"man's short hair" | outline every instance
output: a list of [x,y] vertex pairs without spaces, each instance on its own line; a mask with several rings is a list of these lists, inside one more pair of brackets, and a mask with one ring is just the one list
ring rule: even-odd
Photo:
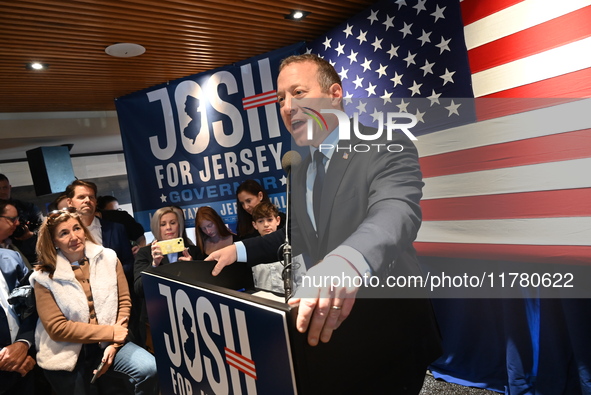
[[332,85],[336,83],[342,86],[341,78],[332,65],[327,61],[314,54],[303,54],[301,55],[293,55],[283,59],[279,67],[279,73],[285,67],[291,64],[295,63],[312,62],[318,66],[318,72],[317,79],[323,93],[327,93]]
[[5,174],[0,173],[0,181],[5,181],[9,182],[8,178],[4,175]]
[[65,193],[68,198],[71,199],[74,197],[75,193],[75,188],[78,186],[83,186],[92,189],[94,192],[95,196],[97,196],[97,187],[95,183],[88,181],[80,180],[76,180],[70,184],[66,189]]
[[269,202],[260,202],[253,210],[251,214],[254,222],[260,219],[265,218],[271,217],[275,218],[279,215],[279,211],[277,207],[273,203]]

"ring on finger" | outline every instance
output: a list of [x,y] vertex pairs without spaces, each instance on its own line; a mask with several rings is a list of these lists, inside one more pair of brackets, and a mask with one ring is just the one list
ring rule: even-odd
[[335,305],[331,306],[331,309],[336,310],[341,310],[342,308],[342,306],[338,306]]

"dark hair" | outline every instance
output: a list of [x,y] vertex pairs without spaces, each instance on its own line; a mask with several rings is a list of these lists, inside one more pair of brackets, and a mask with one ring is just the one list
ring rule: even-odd
[[203,206],[198,209],[197,214],[195,220],[195,229],[197,245],[205,255],[205,242],[208,236],[201,230],[200,223],[201,221],[206,220],[213,222],[217,228],[220,236],[225,237],[229,236],[233,234],[227,227],[224,223],[222,219],[216,211],[212,208],[208,206]]
[[47,207],[48,212],[50,212],[58,209],[58,204],[63,200],[68,198],[65,192],[56,197]]
[[236,190],[237,212],[237,232],[240,237],[245,236],[255,231],[252,225],[252,216],[243,208],[238,199],[239,193],[246,192],[255,196],[262,192],[263,197],[261,202],[270,202],[270,199],[267,193],[257,181],[250,179],[240,184]]
[[281,72],[283,68],[291,64],[309,62],[316,64],[318,67],[317,79],[323,93],[327,93],[332,85],[335,83],[342,86],[341,78],[334,68],[328,61],[313,54],[302,54],[300,55],[293,55],[283,59],[279,67],[279,72]]
[[[0,215],[4,215],[6,210],[6,208],[9,204],[10,205],[16,208],[16,206],[8,201],[9,200],[1,199],[0,200]],[[17,208],[17,212],[18,214],[18,210]]]
[[116,197],[108,195],[104,195],[106,196],[99,196],[97,199],[97,208],[100,210],[104,210],[107,205],[113,202],[117,202],[118,204],[118,200]]
[[8,178],[4,175],[5,174],[0,173],[0,181],[5,181],[9,182]]
[[71,183],[71,184],[67,186],[65,193],[68,198],[70,199],[74,198],[75,193],[75,189],[77,186],[81,186],[89,188],[93,190],[96,198],[97,192],[97,187],[95,183],[88,181],[80,180],[76,180]]
[[279,211],[277,207],[273,203],[269,202],[260,202],[253,210],[252,215],[253,221],[257,221],[258,219],[271,217],[275,218],[279,216]]

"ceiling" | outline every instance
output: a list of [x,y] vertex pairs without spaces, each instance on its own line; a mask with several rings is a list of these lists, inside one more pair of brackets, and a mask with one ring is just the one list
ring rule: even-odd
[[[76,141],[76,130],[59,135],[60,126],[55,124],[55,134],[39,130],[40,119],[55,119],[62,112],[67,119],[73,118],[71,112],[91,112],[93,117],[75,117],[78,123],[102,117],[115,118],[115,98],[168,81],[220,67],[301,41],[314,39],[371,5],[373,0],[266,0],[262,1],[234,0],[80,0],[73,1],[42,0],[0,0],[0,124],[0,162],[14,159],[30,145],[72,143],[76,146],[72,152],[93,152],[113,149],[109,139],[120,141],[118,134],[105,133],[106,148],[97,142],[96,130]],[[115,43],[138,43],[147,49],[143,55],[131,58],[117,58],[105,54],[105,47]],[[311,13],[302,21],[287,20],[283,17],[295,8]],[[47,71],[26,70],[26,63],[36,61],[50,65]],[[26,121],[26,128],[20,125],[19,121]],[[79,144],[88,144],[82,151]]]

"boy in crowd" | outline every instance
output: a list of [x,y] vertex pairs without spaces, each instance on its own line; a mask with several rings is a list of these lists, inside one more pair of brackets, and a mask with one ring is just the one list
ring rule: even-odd
[[[283,265],[279,262],[272,262],[274,263],[259,264],[252,267],[254,283],[255,287],[264,290],[284,295],[284,284],[282,278]],[[278,209],[275,205],[269,202],[261,202],[252,210],[253,226],[262,237],[275,231],[281,222]]]

